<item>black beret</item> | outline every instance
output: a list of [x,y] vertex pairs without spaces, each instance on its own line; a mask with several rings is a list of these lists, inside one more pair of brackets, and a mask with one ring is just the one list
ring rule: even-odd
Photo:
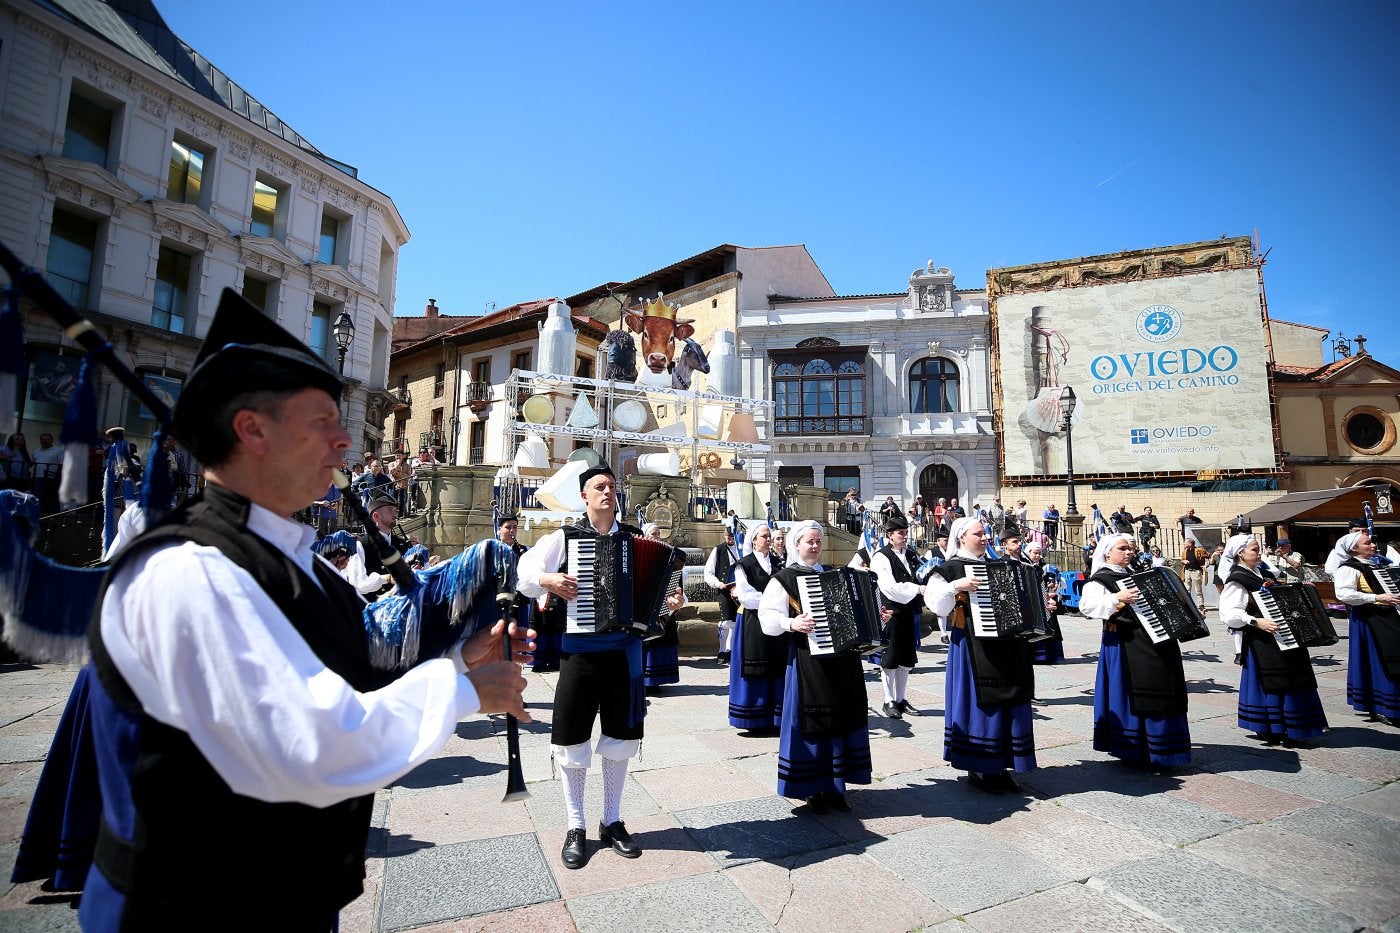
[[611,468],[604,464],[587,469],[579,476],[579,482],[580,492],[584,489],[588,481],[592,478],[599,475],[607,475],[615,479],[615,475]]

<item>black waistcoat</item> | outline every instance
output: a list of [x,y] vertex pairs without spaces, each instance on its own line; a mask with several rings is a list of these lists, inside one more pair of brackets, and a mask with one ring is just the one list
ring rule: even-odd
[[[1153,643],[1133,609],[1129,606],[1115,612],[1108,621],[1116,623],[1132,712],[1139,716],[1160,716],[1186,713],[1187,695],[1179,643],[1171,637],[1160,643]],[[1090,578],[1112,592],[1118,592],[1123,575],[1104,566]]]
[[[365,568],[367,572],[387,574],[388,572],[378,554],[376,537],[380,543],[384,539],[376,527],[361,535],[359,540],[364,551]],[[410,547],[409,540],[391,531],[390,542],[401,554]]]
[[[866,726],[868,719],[863,670],[860,655],[854,652],[832,655],[811,655],[809,636],[791,632],[797,667],[801,731],[807,736],[828,736],[841,735]],[[773,575],[790,597],[790,611],[793,616],[800,614],[800,601],[797,578],[815,571],[789,565]]]
[[[563,633],[566,628],[567,602],[559,596],[552,594],[547,598],[545,607],[539,618],[540,623],[539,630],[548,633]],[[565,543],[564,553],[556,572],[572,574],[576,571],[568,566],[568,541],[573,539],[588,538],[608,539],[613,535],[599,535],[585,518],[581,523],[562,526]],[[641,530],[629,524],[618,522],[618,530],[614,534],[618,536],[641,536]],[[617,625],[609,625],[605,632],[617,631],[618,626],[630,629],[633,620],[617,620]],[[616,586],[619,581],[609,581],[607,585]],[[603,630],[596,634],[604,634]]]
[[[892,615],[885,627],[886,646],[881,654],[881,668],[914,667],[917,662],[918,635],[912,631],[917,613],[923,606],[922,595],[916,595],[909,603],[899,603],[886,598],[882,594],[879,602],[891,610]],[[915,582],[913,574],[893,548],[887,545],[876,553],[884,555],[891,569],[891,574],[897,583]],[[919,561],[916,553],[906,547],[904,556],[912,567],[918,567]]]
[[[777,637],[769,636],[764,633],[756,610],[744,609],[741,630],[742,676],[752,678],[767,678],[781,676],[784,672],[790,651],[791,633],[784,633]],[[751,553],[741,559],[735,566],[742,569],[749,585],[761,594],[770,582],[772,574],[764,568],[755,555]],[[774,561],[770,554],[770,565]]]
[[[1281,650],[1274,636],[1253,626],[1241,629],[1243,649],[1249,653],[1258,673],[1263,689],[1269,693],[1283,693],[1317,688],[1307,649],[1301,646],[1287,651]],[[1236,583],[1252,595],[1267,586],[1266,580],[1244,567],[1236,566],[1229,575],[1226,583]],[[1272,574],[1261,567],[1264,573],[1272,579]]]
[[[1026,640],[1019,638],[978,638],[971,625],[969,595],[960,591],[954,613],[960,613],[964,621],[966,640],[973,670],[977,702],[981,705],[1011,705],[1029,702],[1034,694],[1033,649]],[[969,575],[965,568],[970,562],[956,556],[946,561],[937,571],[951,584]]]
[[[724,583],[733,583],[733,568],[739,564],[734,560],[727,544],[721,544],[715,550],[714,577]],[[717,591],[717,600],[720,606],[722,620],[732,620],[738,613],[740,607],[728,589],[722,588]]]
[[[1387,675],[1393,679],[1400,680],[1400,611],[1395,607],[1370,603],[1350,607],[1355,616],[1367,625]],[[1352,558],[1342,564],[1358,571],[1365,580],[1371,594],[1385,593],[1372,565]]]
[[[321,808],[291,803],[269,803],[236,794],[207,762],[186,733],[147,717],[102,644],[100,598],[90,632],[93,670],[115,705],[140,718],[138,759],[129,779],[136,818],[134,839],[122,840],[103,824],[95,861],[110,881],[127,895],[123,926],[132,930],[169,929],[203,915],[217,928],[309,928],[324,924],[362,891],[365,850],[373,801],[369,795]],[[317,560],[315,567],[319,587],[285,555],[246,528],[250,502],[211,483],[200,498],[177,510],[127,548],[106,576],[103,591],[126,561],[157,543],[191,541],[215,547],[258,582],[321,661],[359,691],[383,687],[397,675],[371,667],[361,616],[364,602],[332,568]],[[258,881],[250,888],[245,882],[251,869]]]

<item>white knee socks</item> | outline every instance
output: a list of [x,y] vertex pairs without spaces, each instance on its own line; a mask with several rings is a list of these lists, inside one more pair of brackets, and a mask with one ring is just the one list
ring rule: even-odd
[[587,768],[560,767],[563,793],[569,829],[582,829],[586,827],[584,812],[584,799]]
[[620,820],[620,810],[628,763],[627,759],[616,760],[603,758],[602,763],[604,782],[604,794],[602,822],[606,826]]

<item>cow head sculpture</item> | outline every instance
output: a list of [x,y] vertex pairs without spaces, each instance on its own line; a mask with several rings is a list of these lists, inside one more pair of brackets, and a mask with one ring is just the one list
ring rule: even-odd
[[666,304],[658,294],[657,300],[645,302],[641,311],[628,310],[623,313],[629,330],[642,335],[642,362],[654,375],[664,373],[673,356],[677,339],[685,340],[694,334],[693,319],[677,319],[675,308]]

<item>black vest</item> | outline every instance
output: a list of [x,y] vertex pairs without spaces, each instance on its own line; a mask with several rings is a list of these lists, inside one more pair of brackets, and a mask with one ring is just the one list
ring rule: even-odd
[[[387,574],[388,572],[378,554],[378,543],[384,540],[377,527],[363,533],[359,540],[364,551],[366,572]],[[391,532],[390,541],[394,548],[402,554],[410,547],[408,540],[402,536]]]
[[[115,705],[140,719],[135,767],[128,776],[136,818],[134,839],[122,839],[103,824],[95,861],[112,884],[127,895],[123,924],[126,929],[162,929],[185,925],[198,915],[220,928],[323,928],[339,909],[360,895],[373,796],[364,796],[322,808],[292,803],[269,803],[236,794],[207,762],[186,734],[148,717],[106,651],[100,635],[101,598],[90,631],[93,670]],[[258,582],[321,661],[359,691],[377,690],[397,675],[371,666],[361,616],[364,602],[332,568],[318,560],[314,566],[319,587],[285,555],[246,528],[250,502],[211,483],[200,498],[177,510],[126,548],[107,575],[102,594],[120,567],[155,543],[188,541],[215,547]],[[251,866],[259,879],[251,891],[243,882]]]
[[[546,602],[544,611],[539,616],[540,626],[539,630],[548,633],[563,633],[566,628],[567,602],[558,596],[551,593]],[[568,566],[568,541],[573,539],[588,538],[608,539],[612,535],[599,535],[585,518],[581,523],[561,527],[565,541],[564,553],[556,572],[565,573],[572,573],[573,569]],[[642,532],[634,526],[619,522],[616,535],[642,536]],[[617,625],[626,628],[631,627],[633,619],[617,620]],[[608,626],[607,632],[616,631],[618,626]],[[597,634],[605,634],[602,630]],[[616,580],[611,584],[616,586]]]
[[[777,637],[769,636],[764,633],[756,610],[744,609],[741,630],[742,676],[752,678],[780,677],[784,674],[790,650],[791,633],[785,633]],[[742,558],[735,566],[742,569],[749,585],[760,593],[764,592],[773,575],[764,569],[754,554],[750,553]],[[776,561],[770,554],[770,565]]]
[[[1153,643],[1132,608],[1126,607],[1114,612],[1108,621],[1115,623],[1127,677],[1131,710],[1138,716],[1164,716],[1186,713],[1187,695],[1179,643],[1171,637],[1160,643]],[[1105,566],[1090,578],[1112,592],[1118,592],[1124,576]]]
[[[714,576],[723,583],[733,583],[733,568],[739,563],[734,561],[728,545],[722,543],[715,550]],[[717,600],[720,606],[722,620],[731,620],[738,614],[739,607],[737,602],[728,590],[722,588],[717,591]]]

